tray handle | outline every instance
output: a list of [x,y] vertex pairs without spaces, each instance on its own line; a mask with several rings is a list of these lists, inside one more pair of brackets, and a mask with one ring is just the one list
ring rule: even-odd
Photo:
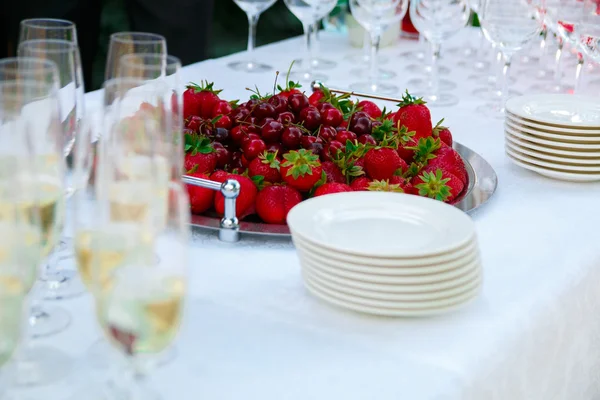
[[234,179],[228,179],[222,183],[215,182],[206,179],[183,175],[181,180],[188,185],[201,187],[215,191],[219,191],[225,198],[224,209],[224,215],[220,222],[219,237],[221,241],[232,243],[239,241],[240,237],[239,228],[239,221],[236,215],[236,200],[240,192],[240,185],[238,181]]

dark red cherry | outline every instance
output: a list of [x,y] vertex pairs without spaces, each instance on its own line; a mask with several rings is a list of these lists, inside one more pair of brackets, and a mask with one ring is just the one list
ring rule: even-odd
[[372,128],[371,119],[368,117],[361,117],[356,119],[353,117],[350,125],[349,130],[355,133],[359,136],[372,133]]
[[273,117],[276,115],[275,110],[275,108],[270,104],[266,102],[260,102],[253,110],[252,115],[258,119],[258,120],[262,120],[266,118]]
[[319,103],[317,106],[318,111],[321,113],[329,109],[335,109],[335,108],[331,103],[327,102],[322,102],[324,103]]
[[376,145],[377,143],[373,136],[369,134],[366,134],[359,137],[358,140],[359,143],[364,144]]
[[202,124],[203,120],[201,117],[197,116],[191,116],[187,122],[185,126],[189,129],[195,132],[198,132]]
[[231,116],[232,119],[234,123],[238,124],[244,122],[250,116],[250,112],[249,110],[245,108],[239,107],[238,109],[234,110],[234,111]]
[[205,123],[201,125],[200,129],[200,133],[203,135],[208,136],[212,136],[215,128],[210,124],[209,123]]
[[305,108],[309,106],[309,101],[307,97],[302,93],[292,93],[288,98],[288,106],[290,110],[296,114],[298,114]]
[[321,159],[325,161],[330,161],[338,155],[336,154],[344,149],[344,145],[340,142],[336,140],[334,140],[327,144],[323,147],[323,151],[321,153]]
[[239,125],[234,127],[230,130],[229,135],[233,142],[239,144],[237,145],[241,145],[244,139],[248,134],[246,127],[246,125]]
[[220,143],[227,141],[229,137],[229,132],[227,129],[223,128],[216,128],[214,131],[214,138],[216,142],[222,142]]
[[279,142],[281,138],[284,128],[283,124],[277,121],[270,121],[262,127],[261,133],[263,140],[267,143],[272,143]]
[[261,121],[259,125],[260,125],[261,129],[268,123],[274,121],[275,121],[275,119],[271,117],[267,117]]
[[311,131],[313,131],[318,128],[321,124],[321,115],[317,109],[313,105],[305,108],[300,112],[299,116],[299,120],[303,123],[304,127]]
[[215,124],[215,127],[220,128],[231,129],[232,125],[232,120],[229,116],[225,115],[224,115],[220,117]]
[[324,144],[319,142],[314,142],[316,143],[311,143],[311,146],[308,148],[306,149],[311,151],[316,155],[320,155],[323,150],[324,146]]
[[229,170],[231,171],[234,169],[242,169],[243,167],[241,157],[242,159],[242,153],[241,151],[237,151],[232,153],[231,157],[231,161],[229,165]]
[[271,104],[274,108],[276,114],[280,114],[288,110],[288,100],[285,96],[279,95],[274,95],[276,96],[272,96],[269,100],[269,104]]
[[243,145],[243,152],[246,159],[250,161],[257,157],[261,154],[266,150],[266,145],[264,141],[260,139],[253,139],[246,141]]
[[243,139],[241,145],[242,149],[243,149],[245,144],[250,141],[255,140],[261,140],[260,136],[258,134],[252,133],[248,133]]
[[337,133],[335,129],[330,126],[321,126],[319,129],[318,136],[325,142],[330,142],[330,141],[335,139]]
[[289,126],[284,129],[281,137],[281,141],[285,148],[292,150],[297,149],[301,146],[300,145],[301,140],[303,133],[301,129],[295,126]]
[[344,144],[349,140],[353,143],[357,138],[356,134],[350,131],[344,130],[346,131],[341,131],[337,132],[335,139],[336,140]]
[[328,126],[337,127],[343,122],[343,115],[341,111],[335,108],[331,108],[322,112],[322,123]]
[[282,144],[280,143],[271,143],[267,145],[267,151],[270,152],[276,152],[280,155],[284,153],[284,148]]
[[303,136],[301,139],[301,147],[305,149],[309,149],[311,147],[312,143],[314,143],[320,138],[318,138],[315,136]]
[[360,118],[369,118],[370,120],[370,116],[367,113],[362,111],[358,111],[353,114],[351,119],[350,120],[350,124],[355,123],[355,121],[359,119]]
[[286,111],[279,114],[277,121],[278,121],[284,125],[295,123],[296,119],[295,115],[291,112],[290,111]]
[[231,153],[227,148],[221,147],[219,148],[215,147],[217,156],[217,167],[220,168],[224,168],[226,164],[227,165],[230,164],[232,160]]

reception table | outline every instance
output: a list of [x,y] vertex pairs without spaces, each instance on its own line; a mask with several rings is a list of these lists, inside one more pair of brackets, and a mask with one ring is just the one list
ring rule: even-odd
[[[452,72],[444,77],[457,82],[458,106],[431,109],[434,122],[444,117],[456,140],[487,158],[498,174],[499,186],[494,198],[474,214],[484,267],[484,282],[481,296],[461,310],[443,316],[420,319],[391,319],[371,317],[344,311],[317,300],[303,288],[298,260],[292,242],[248,237],[235,244],[223,244],[211,233],[195,229],[191,245],[190,293],[184,326],[176,345],[176,360],[152,373],[152,383],[165,399],[181,400],[218,399],[296,400],[319,399],[372,400],[496,400],[587,400],[600,398],[600,232],[600,185],[553,181],[512,165],[504,154],[503,121],[485,118],[474,110],[483,102],[469,94],[479,86],[471,77],[472,70],[456,65],[462,58],[447,53],[442,61]],[[86,388],[87,398],[95,398],[90,369],[83,355],[100,334],[94,320],[90,296],[56,302],[70,312],[74,320],[67,331],[39,342],[59,346],[76,360],[70,377],[43,391],[44,398],[68,398],[74,389]],[[242,52],[222,59],[209,60],[183,68],[183,82],[214,81],[226,99],[248,98],[246,87],[258,86],[264,93],[273,89],[275,72],[252,75],[233,71],[226,67],[228,62],[245,58]],[[361,52],[350,47],[346,36],[323,33],[319,55],[338,62],[336,69],[326,71],[329,86],[345,88],[356,77],[348,71],[357,66],[343,57]],[[290,61],[301,55],[302,38],[296,38],[257,49],[256,58],[282,71],[278,82],[283,83]],[[417,42],[404,41],[394,48],[381,51],[390,60],[382,66],[397,71],[396,83],[402,87],[410,78],[419,77],[406,72],[404,67],[419,60],[399,58],[399,52],[417,48]],[[534,81],[516,64],[516,86],[524,91]],[[92,111],[101,105],[101,92],[89,93],[88,106]],[[477,35],[472,31],[452,40],[448,47],[458,46]]]

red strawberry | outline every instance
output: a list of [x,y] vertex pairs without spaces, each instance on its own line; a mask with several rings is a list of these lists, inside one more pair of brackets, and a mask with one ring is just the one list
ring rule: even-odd
[[418,99],[410,95],[407,91],[403,97],[402,102],[397,105],[401,108],[396,113],[394,117],[394,122],[396,125],[405,126],[408,131],[415,131],[414,139],[417,140],[421,138],[431,136],[433,128],[432,125],[430,112],[425,103],[421,98]]
[[416,163],[421,166],[426,164],[428,160],[435,158],[434,154],[442,147],[442,143],[439,139],[431,137],[421,138],[416,142],[412,139],[408,141],[409,145],[403,147],[399,147],[398,150],[399,155],[406,161],[412,163]]
[[400,193],[416,194],[414,188],[410,182],[403,178],[399,176],[395,176],[387,180],[376,180],[370,183],[367,190],[372,191],[397,192]]
[[[213,206],[215,191],[208,189],[196,186],[190,185],[186,185],[189,197],[190,206],[192,214],[202,214]],[[211,179],[206,175],[202,174],[193,172],[194,173],[188,173],[189,176],[206,179]]]
[[252,160],[249,165],[249,177],[263,176],[265,182],[276,183],[281,182],[281,176],[279,170],[280,162],[277,157],[277,152],[269,152],[265,151],[258,157]]
[[290,75],[293,64],[289,67],[288,73],[286,79],[286,83],[285,88],[280,87],[282,86],[277,86],[280,92],[281,93],[278,94],[287,99],[291,94],[298,93],[302,93],[297,89],[302,88],[300,84],[289,80],[289,75]]
[[464,185],[461,180],[451,173],[441,168],[430,168],[428,167],[418,176],[413,179],[413,186],[417,189],[420,196],[428,197],[449,203],[453,201],[464,189]]
[[[256,186],[252,180],[248,177],[236,174],[219,174],[216,177],[214,173],[211,177],[212,180],[222,183],[229,179],[236,179],[240,184],[240,193],[236,200],[236,216],[240,219],[252,213],[254,208],[255,201],[258,191]],[[223,196],[219,191],[215,193],[214,207],[218,214],[223,215],[224,213],[224,206],[225,200]]]
[[349,192],[354,191],[352,187],[346,184],[342,183],[325,183],[316,189],[314,193],[314,197],[316,197],[329,194],[345,192]]
[[186,134],[185,137],[185,147],[184,170],[189,171],[207,174],[212,173],[215,169],[217,164],[218,158],[216,151],[209,139],[205,137]]
[[321,163],[322,169],[326,175],[327,179],[327,183],[345,183],[346,181],[344,175],[338,166],[331,161],[326,161]]
[[316,107],[321,101],[325,96],[324,92],[320,90],[317,90],[313,92],[309,98],[309,104]]
[[369,185],[372,181],[369,178],[365,177],[360,177],[356,179],[350,185],[353,190],[358,191],[364,191],[368,190]]
[[453,138],[449,128],[445,127],[446,126],[441,126],[443,119],[436,124],[436,125],[433,129],[433,136],[435,137],[439,137],[442,142],[451,147],[453,143]]
[[274,185],[268,186],[259,192],[256,198],[256,211],[258,215],[264,222],[272,224],[285,224],[287,215],[290,209],[302,201],[302,197],[299,191],[289,186]]
[[186,90],[183,94],[183,103],[184,101],[183,113],[184,119],[194,115],[207,119],[213,118],[212,117],[213,110],[220,99],[219,99],[218,95],[222,90],[213,90],[213,84],[206,81],[201,86],[193,83],[188,85]]
[[463,159],[453,148],[446,146],[442,146],[435,154],[436,157],[429,161],[427,168],[441,168],[460,179],[464,186],[468,184],[468,176]]
[[376,119],[381,117],[382,115],[382,111],[376,104],[372,102],[367,100],[363,100],[358,103],[358,108],[367,113],[371,118]]
[[305,149],[300,149],[296,151],[294,149],[283,156],[284,160],[280,167],[280,171],[283,179],[288,185],[301,191],[308,191],[322,178],[322,168],[317,155]]
[[381,180],[384,179],[389,179],[394,176],[397,171],[400,170],[400,172],[405,171],[408,167],[407,163],[401,159],[396,150],[392,148],[384,148],[375,148],[368,151],[365,156],[365,168],[367,175],[373,179]]

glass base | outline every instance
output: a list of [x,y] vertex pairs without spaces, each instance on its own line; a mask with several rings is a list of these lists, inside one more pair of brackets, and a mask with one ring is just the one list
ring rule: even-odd
[[452,55],[463,57],[472,57],[472,56],[477,54],[478,49],[474,47],[468,46],[464,46],[460,47],[456,47],[445,50],[445,53]]
[[504,107],[499,104],[499,102],[494,103],[488,103],[480,106],[476,108],[477,112],[489,118],[500,119],[505,119],[505,112]]
[[[406,85],[409,91],[410,92],[415,91],[419,91],[423,92],[427,89],[429,84],[428,80],[419,78],[417,79],[412,79],[408,81]],[[439,79],[438,85],[440,91],[449,91],[455,89],[457,86],[455,82],[445,79]]]
[[32,312],[29,317],[29,322],[30,326],[28,328],[32,337],[43,337],[52,335],[63,331],[71,324],[71,317],[68,312],[61,308],[55,307],[40,307],[33,311]]
[[436,95],[429,94],[423,93],[417,93],[413,96],[423,98],[424,101],[426,101],[428,107],[446,107],[455,105],[459,103],[459,99],[457,96],[447,93],[440,93]]
[[[411,64],[405,67],[405,69],[409,72],[417,74],[423,74],[430,75],[431,73],[431,66],[427,65],[428,66],[425,66],[421,64]],[[441,65],[438,69],[439,74],[442,75],[446,75],[450,74],[451,70],[447,67]]]
[[[396,73],[390,70],[382,69],[378,69],[378,79],[385,80],[393,79],[397,76]],[[370,76],[370,72],[369,68],[362,68],[358,69],[354,69],[349,72],[353,76],[357,76],[361,78],[368,79]]]
[[57,349],[48,346],[38,345],[24,349],[18,356],[14,364],[14,387],[32,387],[43,386],[60,381],[71,373],[73,365],[73,359],[65,353]]
[[420,61],[424,60],[426,55],[425,52],[421,51],[406,51],[399,54],[400,59],[401,58],[409,58],[412,60],[416,60]]
[[553,80],[554,78],[554,71],[547,69],[539,69],[535,71],[535,76],[534,74],[535,79],[540,80],[548,81],[549,80]]
[[[475,81],[475,83],[477,83],[485,85],[485,84],[490,85],[494,87],[496,86],[497,78],[495,75],[481,75],[476,74],[468,76],[467,80],[470,81]],[[509,76],[509,83],[512,84],[516,83],[517,79],[511,76],[510,78]]]
[[365,82],[355,83],[350,85],[350,89],[357,92],[385,95],[390,95],[395,94],[400,92],[400,88],[397,86],[389,84],[377,84],[375,85],[371,83]]
[[[89,367],[94,370],[106,370],[113,367],[118,363],[123,363],[124,368],[125,365],[119,355],[106,339],[100,338],[90,346],[86,353],[85,359],[86,359]],[[177,357],[177,351],[176,347],[170,347],[170,348],[158,355],[153,361],[153,366],[158,367],[162,367],[167,365],[174,361]]]
[[[503,98],[501,91],[488,88],[479,88],[472,91],[472,95],[477,98],[483,100],[488,101],[492,101]],[[509,89],[509,97],[521,96],[523,94],[515,90]]]
[[44,298],[47,300],[59,300],[77,297],[85,293],[86,289],[80,279],[76,269],[76,262],[72,254],[58,259],[56,267],[57,269],[54,273],[46,275],[44,281],[45,286],[43,290],[45,294]]
[[272,70],[271,66],[264,64],[257,63],[252,61],[238,61],[236,62],[228,63],[228,67],[234,70],[243,72],[254,73],[267,72]]
[[[319,58],[316,58],[311,60],[312,68],[315,70],[326,70],[335,68],[337,65],[337,63],[333,61]],[[302,67],[303,63],[304,60],[300,59],[298,59],[294,61],[294,65],[297,65],[298,67]]]
[[529,90],[530,92],[539,94],[543,93],[556,94],[574,94],[574,85],[558,84],[554,83],[537,84],[532,86]]
[[[369,55],[361,54],[353,54],[345,57],[344,59],[353,63],[369,65],[370,61],[370,57]],[[379,64],[384,64],[388,62],[389,58],[385,56],[378,55],[377,60]]]
[[290,74],[290,79],[294,81],[308,82],[312,82],[316,80],[324,82],[328,79],[328,76],[323,74],[314,72],[310,73],[305,71],[304,72],[296,71],[292,71]]

